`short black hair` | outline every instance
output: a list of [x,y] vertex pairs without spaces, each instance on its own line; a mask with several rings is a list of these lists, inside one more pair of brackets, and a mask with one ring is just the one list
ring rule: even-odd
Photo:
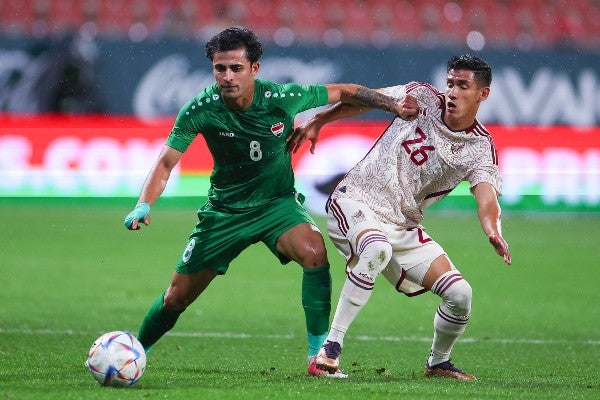
[[263,49],[262,45],[255,34],[249,29],[241,27],[230,27],[214,36],[207,42],[205,52],[208,59],[213,60],[214,53],[241,49],[243,47],[246,51],[246,57],[250,63],[254,63],[258,61],[263,53]]
[[448,61],[447,68],[447,72],[453,69],[456,70],[466,70],[474,72],[474,77],[480,87],[490,87],[492,80],[492,71],[490,66],[482,59],[468,54],[453,57]]

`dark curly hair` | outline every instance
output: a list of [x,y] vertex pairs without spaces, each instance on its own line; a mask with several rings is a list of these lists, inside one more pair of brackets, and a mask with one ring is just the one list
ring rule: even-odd
[[246,57],[250,63],[254,63],[258,61],[263,53],[263,49],[262,45],[255,34],[250,29],[239,27],[230,27],[211,38],[206,44],[205,53],[208,59],[213,60],[214,53],[241,49],[243,47],[246,51]]
[[447,72],[453,69],[456,70],[466,70],[474,72],[474,77],[480,87],[490,87],[492,80],[492,71],[490,66],[483,60],[469,54],[466,54],[452,57],[448,62],[447,67]]

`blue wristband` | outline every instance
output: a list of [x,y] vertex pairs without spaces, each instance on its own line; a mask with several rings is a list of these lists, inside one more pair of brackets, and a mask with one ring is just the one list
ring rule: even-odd
[[149,214],[150,210],[150,204],[143,202],[138,204],[137,204],[135,208],[127,215],[124,221],[125,227],[130,229],[132,225],[134,220],[137,219],[138,223],[144,220],[147,215]]

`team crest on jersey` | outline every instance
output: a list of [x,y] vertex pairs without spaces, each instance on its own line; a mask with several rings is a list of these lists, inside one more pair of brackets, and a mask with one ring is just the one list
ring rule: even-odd
[[456,153],[460,152],[464,146],[464,144],[460,143],[452,143],[450,147],[450,149],[453,154]]
[[272,125],[270,129],[271,129],[271,131],[276,137],[280,137],[284,131],[284,129],[285,127],[283,122],[279,122],[277,123]]

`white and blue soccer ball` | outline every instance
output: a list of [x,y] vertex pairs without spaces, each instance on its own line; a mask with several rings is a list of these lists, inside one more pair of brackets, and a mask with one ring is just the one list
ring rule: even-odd
[[90,349],[86,363],[87,366],[96,380],[103,386],[124,387],[129,387],[135,384],[143,375],[146,365],[146,355],[143,347],[139,341],[131,333],[122,331],[114,331],[103,334],[95,340]]

